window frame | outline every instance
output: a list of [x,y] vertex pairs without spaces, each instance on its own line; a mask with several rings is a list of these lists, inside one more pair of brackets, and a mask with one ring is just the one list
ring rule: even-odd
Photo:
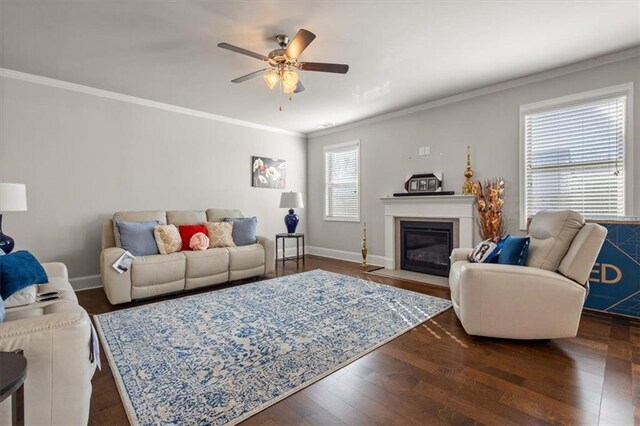
[[[361,198],[362,190],[362,168],[361,157],[360,140],[356,139],[350,141],[329,145],[323,147],[323,192],[323,220],[333,222],[346,222],[357,223],[361,222],[362,196]],[[358,212],[357,217],[351,218],[343,217],[327,216],[327,212],[328,208],[327,203],[327,197],[328,187],[327,172],[326,155],[328,151],[334,151],[347,149],[353,147],[357,148],[357,155],[356,153],[358,168],[357,178],[358,192],[357,194],[358,200],[357,204],[358,208]]]
[[624,215],[628,216],[634,209],[634,192],[633,184],[635,176],[634,171],[634,152],[633,125],[634,121],[633,94],[633,82],[622,84],[532,103],[520,106],[519,118],[519,208],[520,230],[527,230],[528,220],[526,208],[526,152],[525,117],[529,114],[572,106],[613,97],[625,96],[625,118],[623,151],[624,163],[624,182],[623,186],[624,208]]

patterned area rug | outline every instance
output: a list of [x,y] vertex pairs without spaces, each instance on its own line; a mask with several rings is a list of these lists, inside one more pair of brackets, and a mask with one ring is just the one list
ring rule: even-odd
[[390,340],[451,307],[450,301],[330,272],[317,270],[123,310],[96,316],[99,332],[131,424],[234,424],[258,412],[344,366]]

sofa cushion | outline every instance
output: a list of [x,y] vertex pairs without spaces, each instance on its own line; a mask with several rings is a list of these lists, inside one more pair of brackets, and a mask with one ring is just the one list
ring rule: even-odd
[[165,211],[141,211],[137,212],[116,212],[113,216],[113,226],[115,243],[117,247],[121,247],[120,237],[118,228],[115,222],[115,219],[125,222],[132,222],[157,221],[161,224],[167,224]]
[[182,247],[182,240],[177,227],[172,224],[167,225],[159,225],[154,227],[154,237],[160,254],[169,254],[180,251]]
[[568,210],[563,211],[541,211],[535,214],[531,222],[529,230],[530,242],[528,259],[526,265],[532,267],[543,269],[555,272],[569,249],[573,240],[579,231],[584,225],[584,218],[580,213]]
[[182,253],[185,255],[187,265],[186,268],[186,279],[185,288],[190,289],[227,282],[229,278],[229,253],[227,249],[223,248],[214,248],[203,251],[186,251]]
[[196,224],[202,224],[206,222],[207,218],[206,214],[204,210],[182,210],[178,211],[167,211],[167,223],[172,224],[177,226],[181,225]]
[[226,218],[240,218],[244,217],[240,210],[234,209],[219,209],[211,208],[206,210],[207,222],[218,222],[222,221]]
[[42,266],[32,254],[28,251],[20,250],[0,257],[0,297],[5,300],[15,293],[26,287],[36,284],[46,283],[48,280],[47,274]]
[[228,247],[229,255],[229,269],[232,271],[239,271],[263,266],[265,261],[265,255],[263,246],[260,244],[253,244],[249,245],[234,247]]
[[131,267],[131,282],[133,287],[140,287],[155,286],[169,283],[184,282],[186,266],[185,256],[181,252],[167,255],[160,255],[140,256],[135,259]]
[[230,247],[235,247],[236,245],[233,240],[232,233],[233,226],[233,222],[206,222],[205,225],[207,229],[207,233],[210,241],[209,248]]
[[115,219],[115,222],[119,231],[121,243],[121,247],[135,256],[142,256],[159,254],[158,247],[154,235],[154,229],[159,223],[157,220],[141,222],[125,222]]
[[257,241],[256,235],[257,229],[257,219],[255,216],[250,218],[225,218],[224,222],[233,222],[232,235],[233,240],[236,246],[241,246],[255,244]]

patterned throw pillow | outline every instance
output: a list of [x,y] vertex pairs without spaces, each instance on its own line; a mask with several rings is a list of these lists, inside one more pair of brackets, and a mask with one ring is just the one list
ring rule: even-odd
[[236,245],[233,240],[232,235],[233,226],[233,222],[206,222],[205,225],[207,229],[209,240],[210,241],[209,246],[210,248],[221,247],[235,247]]
[[468,256],[468,260],[473,263],[495,263],[498,261],[498,257],[508,236],[503,238],[497,237],[492,239],[488,239],[479,243]]
[[154,235],[160,254],[169,254],[180,251],[182,247],[182,240],[178,228],[174,225],[159,225],[154,228]]

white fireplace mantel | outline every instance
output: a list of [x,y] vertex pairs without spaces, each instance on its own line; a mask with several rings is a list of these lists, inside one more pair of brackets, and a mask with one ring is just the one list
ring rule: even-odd
[[440,196],[415,196],[393,197],[379,197],[384,204],[385,226],[385,269],[396,269],[395,253],[396,235],[396,218],[409,219],[413,218],[424,219],[457,219],[459,226],[459,247],[472,247],[474,231],[474,207],[475,197],[464,195],[444,195]]

